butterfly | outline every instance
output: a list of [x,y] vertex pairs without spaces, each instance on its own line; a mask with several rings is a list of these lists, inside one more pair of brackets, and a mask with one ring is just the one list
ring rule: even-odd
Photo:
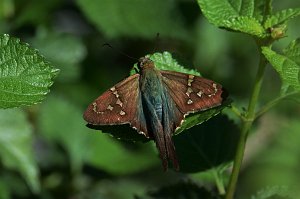
[[171,71],[156,69],[154,62],[146,56],[139,59],[138,65],[139,73],[132,75],[115,85],[98,97],[95,101],[90,104],[84,113],[83,117],[90,125],[119,125],[129,123],[131,127],[137,130],[137,132],[155,141],[164,170],[168,170],[168,161],[171,161],[175,170],[179,170],[179,163],[176,154],[172,136],[176,130],[182,123],[186,115],[192,113],[209,109],[221,105],[227,96],[225,91],[221,85],[211,80],[194,75]]

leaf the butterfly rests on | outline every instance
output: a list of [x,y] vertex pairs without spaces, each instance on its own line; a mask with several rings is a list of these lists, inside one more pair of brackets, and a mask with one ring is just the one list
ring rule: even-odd
[[168,160],[171,160],[175,169],[179,171],[179,165],[175,151],[175,147],[171,138],[175,131],[181,124],[185,116],[191,113],[202,111],[221,105],[226,97],[225,93],[221,85],[213,81],[194,75],[171,71],[159,70],[155,68],[154,62],[147,57],[143,57],[138,61],[139,73],[132,75],[114,86],[100,96],[91,104],[88,107],[84,114],[84,118],[89,124],[96,125],[117,125],[129,123],[136,130],[147,137],[154,140],[158,149],[165,171],[168,167]]

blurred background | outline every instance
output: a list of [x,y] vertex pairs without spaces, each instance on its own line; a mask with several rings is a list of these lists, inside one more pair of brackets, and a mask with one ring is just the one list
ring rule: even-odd
[[[242,109],[247,106],[258,64],[258,52],[254,41],[248,36],[219,29],[209,24],[202,14],[196,1],[192,0],[76,0],[54,0],[50,1],[30,0],[0,0],[0,32],[19,38],[39,50],[42,55],[60,71],[45,101],[37,105],[20,109],[0,110],[0,143],[2,150],[0,158],[0,198],[41,198],[45,199],[60,198],[106,198],[111,199],[126,198],[168,198],[167,196],[155,195],[160,190],[166,194],[169,186],[174,190],[182,190],[183,198],[192,198],[201,192],[202,186],[216,192],[213,180],[209,180],[205,175],[162,171],[161,164],[153,143],[135,143],[115,139],[108,135],[86,127],[82,115],[87,105],[108,88],[125,78],[136,61],[118,52],[123,52],[135,58],[156,52],[170,51],[181,65],[196,69],[205,77],[215,80],[226,87],[236,106]],[[259,195],[261,190],[271,193],[275,190],[286,191],[300,186],[300,121],[300,105],[291,101],[284,101],[259,119],[252,130],[247,147],[245,159],[238,187],[238,198],[248,198]],[[278,75],[271,67],[267,68],[260,102],[260,106],[279,95],[281,83]],[[287,37],[275,43],[275,49],[279,51],[291,41],[300,36],[300,20],[297,18],[289,23]],[[292,0],[280,1],[274,0],[274,10],[300,7],[300,2]],[[237,127],[240,123],[230,111],[226,110],[230,119]],[[114,49],[102,45],[108,42]],[[229,144],[223,139],[224,145]],[[227,136],[231,136],[229,129]]]

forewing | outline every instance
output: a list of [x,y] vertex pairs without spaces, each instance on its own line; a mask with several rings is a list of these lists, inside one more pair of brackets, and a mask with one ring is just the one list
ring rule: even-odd
[[170,71],[161,71],[163,82],[167,89],[171,97],[179,109],[182,113],[187,114],[191,112],[201,111],[218,106],[223,102],[225,95],[223,95],[225,91],[223,90],[221,85],[211,80],[207,79],[201,77],[188,74]]
[[138,101],[139,97],[139,73],[131,76],[120,82],[105,92],[100,96],[91,104],[88,107],[84,114],[84,118],[89,124],[96,125],[111,125],[129,123],[133,120],[136,114]]

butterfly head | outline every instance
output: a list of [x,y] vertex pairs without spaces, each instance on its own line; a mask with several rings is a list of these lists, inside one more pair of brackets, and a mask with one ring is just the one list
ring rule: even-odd
[[143,70],[149,68],[154,68],[154,62],[148,57],[142,57],[139,59],[138,66],[140,70]]

